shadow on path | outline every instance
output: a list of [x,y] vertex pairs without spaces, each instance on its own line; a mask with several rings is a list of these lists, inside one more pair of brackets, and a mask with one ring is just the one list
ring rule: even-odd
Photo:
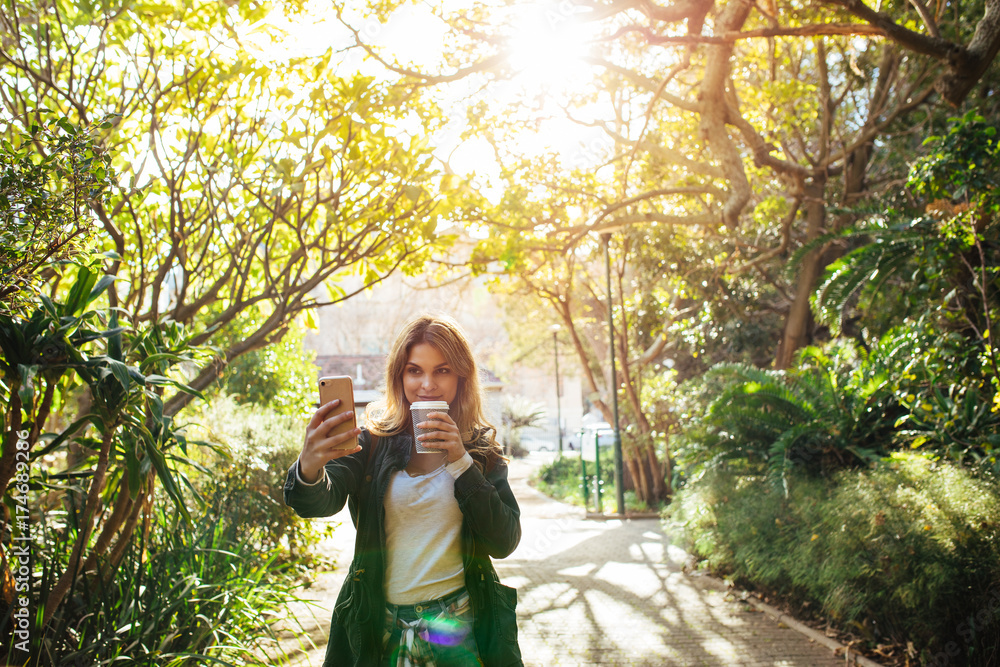
[[[512,556],[495,564],[503,582],[518,589],[519,638],[526,664],[534,667],[566,665],[640,665],[654,667],[673,665],[763,665],[834,667],[844,661],[825,648],[743,604],[727,600],[715,579],[685,574],[681,567],[689,556],[671,543],[656,519],[587,521],[582,509],[552,500],[526,484],[531,471],[552,457],[534,454],[527,459],[511,461],[511,484],[522,511],[522,541]],[[286,648],[302,647],[294,665],[321,665],[330,612],[347,567],[328,573],[319,573],[313,585],[302,594],[315,600],[318,607],[295,606],[292,612],[305,629],[283,632]],[[355,531],[348,520],[336,530],[334,538],[319,546],[344,565],[351,561]]]
[[511,464],[512,485],[522,508],[523,542],[511,557],[496,564],[503,580],[519,590],[519,626],[522,649],[528,665],[838,665],[842,662],[831,652],[741,603],[728,601],[715,580],[684,574],[682,567],[689,555],[672,544],[656,519],[585,521],[582,510],[549,499],[525,483],[532,466],[517,460]]

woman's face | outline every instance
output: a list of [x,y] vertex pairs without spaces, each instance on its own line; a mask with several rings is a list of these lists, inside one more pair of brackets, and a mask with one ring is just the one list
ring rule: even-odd
[[421,401],[445,401],[451,405],[456,396],[460,379],[440,351],[429,343],[417,343],[411,348],[407,362],[403,372],[403,389],[406,400],[410,403]]

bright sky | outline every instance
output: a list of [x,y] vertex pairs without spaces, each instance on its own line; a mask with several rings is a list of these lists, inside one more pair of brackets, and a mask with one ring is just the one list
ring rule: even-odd
[[[495,113],[528,99],[538,114],[515,136],[506,137],[510,148],[528,156],[551,151],[559,152],[569,167],[597,163],[611,151],[610,141],[598,130],[584,127],[565,118],[559,107],[573,90],[578,90],[591,80],[592,73],[583,60],[594,35],[592,25],[580,20],[579,10],[568,3],[522,3],[508,8],[510,64],[516,74],[510,80],[489,86],[487,102]],[[440,64],[449,29],[423,5],[404,7],[382,22],[356,14],[344,18],[360,32],[362,39],[374,46],[386,58],[428,72],[449,71]],[[350,32],[328,13],[328,6],[318,1],[304,20],[292,20],[275,13],[259,25],[245,27],[240,38],[254,56],[263,60],[281,61],[294,56],[320,55],[330,48],[341,49],[354,42]],[[486,195],[490,196],[490,183],[499,172],[492,147],[484,139],[461,140],[460,135],[466,128],[466,105],[483,98],[470,97],[477,82],[458,82],[436,89],[437,100],[452,118],[443,131],[433,138],[438,156],[457,172],[466,175],[475,174]],[[365,57],[360,49],[350,49],[337,68],[345,73],[355,71],[376,76],[390,76],[380,64]]]

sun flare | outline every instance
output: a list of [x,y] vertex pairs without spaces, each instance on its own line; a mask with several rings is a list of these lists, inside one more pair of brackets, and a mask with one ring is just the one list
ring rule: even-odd
[[564,4],[558,5],[522,5],[519,14],[513,23],[513,32],[508,41],[510,53],[509,62],[516,73],[516,78],[528,95],[557,94],[559,90],[572,85],[588,74],[588,67],[584,59],[590,50],[590,43],[593,37],[587,23],[582,20]]

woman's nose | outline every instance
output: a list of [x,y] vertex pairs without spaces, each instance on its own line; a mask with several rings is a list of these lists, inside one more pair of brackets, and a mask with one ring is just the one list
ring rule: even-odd
[[425,374],[422,384],[423,388],[433,388],[435,385],[433,374]]

